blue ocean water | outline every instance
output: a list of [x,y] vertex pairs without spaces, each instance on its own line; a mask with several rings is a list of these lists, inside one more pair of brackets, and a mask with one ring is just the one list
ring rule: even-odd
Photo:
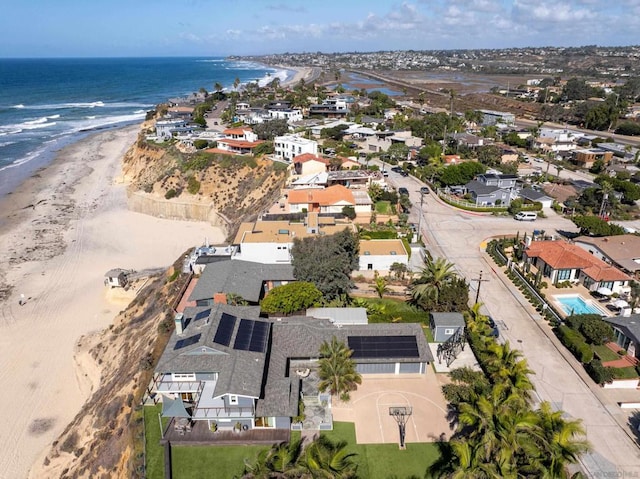
[[39,167],[47,164],[58,149],[92,131],[141,121],[148,110],[172,97],[184,96],[203,87],[211,92],[217,82],[229,89],[237,78],[243,83],[255,81],[265,83],[275,77],[285,80],[292,72],[275,69],[251,62],[228,61],[223,58],[183,58],[0,59],[0,195],[7,193]]

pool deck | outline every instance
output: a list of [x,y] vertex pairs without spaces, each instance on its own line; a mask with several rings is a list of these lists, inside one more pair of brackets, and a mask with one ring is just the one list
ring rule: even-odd
[[602,302],[592,296],[590,291],[582,285],[579,285],[575,285],[569,288],[558,288],[552,285],[545,288],[544,292],[548,300],[552,300],[558,312],[565,317],[571,313],[565,313],[565,312],[557,298],[557,296],[580,296],[584,301],[588,302],[599,310],[603,316],[614,316],[615,312],[609,310],[606,306],[610,301],[607,297],[606,301]]

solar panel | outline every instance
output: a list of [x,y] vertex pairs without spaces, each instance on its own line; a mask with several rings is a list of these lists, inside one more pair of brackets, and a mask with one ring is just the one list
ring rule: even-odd
[[202,333],[198,333],[198,334],[191,336],[187,338],[181,339],[177,341],[174,347],[174,350],[176,350],[195,344],[199,342]]
[[269,329],[269,324],[265,322],[255,322],[249,346],[249,350],[255,352],[260,352],[262,353],[266,351],[267,341]]
[[206,309],[196,314],[193,320],[194,320],[194,322],[208,317],[210,315],[211,311],[211,309]]
[[234,316],[223,312],[220,321],[213,340],[216,343],[224,346],[228,346],[230,342],[233,332],[237,318]]
[[417,344],[416,337],[412,335],[404,336],[348,336],[348,342],[349,348],[353,350],[352,356],[354,359],[387,358],[415,358],[419,357],[419,352]]
[[249,348],[252,333],[254,324],[254,320],[241,319],[236,336],[233,348],[237,350],[248,350]]

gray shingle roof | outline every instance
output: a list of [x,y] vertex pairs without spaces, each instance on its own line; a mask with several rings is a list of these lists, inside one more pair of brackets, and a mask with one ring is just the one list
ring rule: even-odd
[[[238,307],[218,303],[212,307],[185,308],[184,315],[187,324],[182,335],[178,336],[174,331],[156,367],[156,373],[219,373],[214,394],[218,396],[228,393],[254,397],[260,397],[266,361],[266,353],[233,350],[233,346],[240,318],[257,319],[259,314],[259,307],[251,306]],[[212,342],[223,311],[238,317],[234,329],[229,346],[225,346]],[[194,342],[179,349],[175,349],[179,340],[188,340],[192,337]]]
[[551,200],[552,198],[548,196],[543,192],[538,191],[531,188],[525,188],[520,191],[519,195],[523,198],[533,201],[547,200]]
[[325,319],[305,317],[289,317],[273,323],[272,332],[272,344],[264,398],[257,402],[256,416],[296,416],[297,406],[299,379],[295,374],[291,375],[288,369],[288,360],[292,358],[309,358],[318,357],[319,348],[324,341],[330,341],[334,335],[346,344],[348,336],[377,336],[416,335],[419,358],[382,358],[358,359],[358,363],[411,362],[432,362],[433,359],[420,324],[416,323],[400,324],[379,324],[357,325],[338,327]]
[[293,266],[286,264],[265,264],[239,260],[228,260],[207,265],[188,300],[193,301],[211,299],[215,293],[234,293],[251,302],[259,302],[261,295],[263,284],[267,280],[282,281],[294,281],[293,272]]
[[640,343],[640,315],[636,314],[633,314],[627,317],[603,317],[603,319],[622,331],[624,335],[631,339],[637,343]]
[[465,325],[464,317],[461,313],[453,312],[435,312],[430,314],[431,320],[435,327],[448,327],[453,326],[460,327],[464,327]]
[[488,186],[476,180],[472,180],[466,184],[465,187],[469,192],[473,193],[477,196],[491,195],[497,191],[504,190],[497,186]]

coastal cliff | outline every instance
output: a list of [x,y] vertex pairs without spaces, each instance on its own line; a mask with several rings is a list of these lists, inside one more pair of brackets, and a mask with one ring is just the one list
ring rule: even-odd
[[128,151],[123,160],[122,180],[127,184],[128,205],[131,210],[159,217],[210,222],[212,225],[224,227],[228,234],[233,234],[240,222],[253,219],[277,200],[286,178],[286,166],[266,159],[249,157],[224,155],[203,151],[186,151],[177,145],[156,144],[145,140],[146,123],[136,142]]

